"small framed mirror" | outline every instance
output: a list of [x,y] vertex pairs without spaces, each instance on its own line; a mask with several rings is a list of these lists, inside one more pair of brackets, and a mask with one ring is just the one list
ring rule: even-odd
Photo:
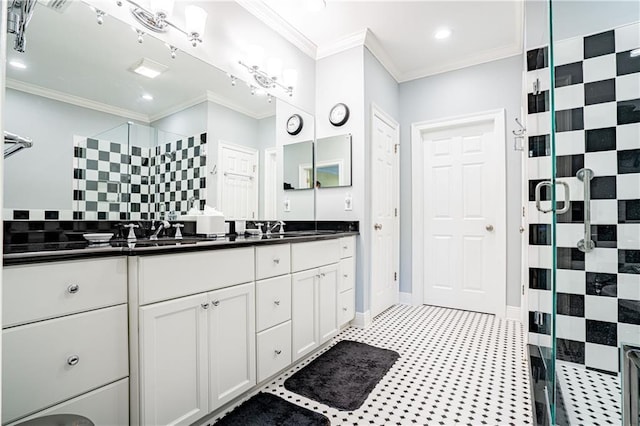
[[315,167],[316,173],[315,186],[318,188],[343,187],[352,185],[351,143],[351,134],[340,135],[318,139],[316,145],[316,156]]
[[313,150],[313,141],[310,140],[286,145],[283,146],[283,161],[284,181],[283,186],[284,190],[293,190],[312,189],[314,185]]

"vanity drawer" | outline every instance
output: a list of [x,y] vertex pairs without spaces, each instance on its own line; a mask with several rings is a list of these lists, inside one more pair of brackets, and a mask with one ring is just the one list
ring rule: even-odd
[[127,302],[127,266],[125,257],[113,257],[104,259],[71,261],[11,266],[3,268],[3,327],[21,324]]
[[291,251],[290,244],[278,244],[259,247],[256,247],[256,280],[272,277],[289,273],[291,265]]
[[355,294],[353,289],[351,289],[338,294],[338,325],[341,326],[347,323],[353,319],[355,315]]
[[11,421],[23,416],[123,378],[128,375],[128,339],[127,308],[125,304],[106,308],[8,329],[3,331],[2,388],[2,422]]
[[201,252],[146,256],[137,257],[138,278],[140,305],[142,305],[208,291],[243,283],[252,282],[255,278],[254,251],[253,247],[215,250]]
[[340,244],[341,258],[353,257],[355,252],[355,236],[344,237],[340,238]]
[[261,331],[280,323],[291,319],[291,275],[287,275],[256,282],[256,330]]
[[288,366],[291,362],[291,320],[282,324],[257,334],[257,358],[258,362],[257,367],[258,382],[266,379]]
[[292,272],[302,271],[338,262],[340,258],[340,239],[325,240],[291,244],[291,256]]
[[47,415],[66,414],[71,414],[83,416],[89,419],[97,426],[104,426],[125,425],[129,424],[129,399],[128,395],[129,389],[129,379],[123,379],[119,381],[105,386],[32,415],[31,415],[7,426],[17,426],[19,423]]
[[345,258],[340,260],[339,266],[338,287],[338,292],[342,292],[354,288],[355,282],[355,269],[354,258]]

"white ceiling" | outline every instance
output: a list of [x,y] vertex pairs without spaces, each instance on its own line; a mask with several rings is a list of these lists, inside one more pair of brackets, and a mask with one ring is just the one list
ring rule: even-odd
[[[312,57],[320,58],[357,45],[365,44],[399,82],[406,81],[514,55],[522,52],[523,6],[522,0],[485,1],[477,0],[367,1],[327,0],[327,8],[318,12],[310,12],[306,6],[306,0],[236,0],[244,7],[278,31],[286,38]],[[435,40],[434,35],[439,27],[449,27],[453,32],[451,37],[445,40]]]

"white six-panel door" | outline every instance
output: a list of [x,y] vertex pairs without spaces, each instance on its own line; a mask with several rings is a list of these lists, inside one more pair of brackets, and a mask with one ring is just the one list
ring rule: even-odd
[[256,149],[238,146],[220,141],[218,159],[218,203],[217,208],[223,212],[227,218],[252,220],[258,218],[258,153]]
[[436,125],[426,125],[417,132],[418,140],[414,140],[414,166],[422,170],[421,176],[414,175],[414,194],[419,197],[421,206],[413,222],[420,221],[419,233],[414,235],[414,268],[422,268],[421,274],[424,288],[424,304],[505,315],[505,235],[506,230],[504,188],[504,127],[499,126],[495,118],[487,116]]

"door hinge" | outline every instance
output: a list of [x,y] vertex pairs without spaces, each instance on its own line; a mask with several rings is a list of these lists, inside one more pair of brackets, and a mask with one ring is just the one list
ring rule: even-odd
[[398,151],[399,144],[394,144],[394,153],[396,153],[397,155]]
[[394,281],[397,281],[398,279],[398,273],[396,272],[394,272]]
[[525,287],[523,283],[521,287],[522,293],[523,296],[525,292]]
[[525,217],[525,208],[523,205],[522,210],[522,217]]
[[398,217],[398,209],[396,208],[394,208],[394,216],[397,217]]

